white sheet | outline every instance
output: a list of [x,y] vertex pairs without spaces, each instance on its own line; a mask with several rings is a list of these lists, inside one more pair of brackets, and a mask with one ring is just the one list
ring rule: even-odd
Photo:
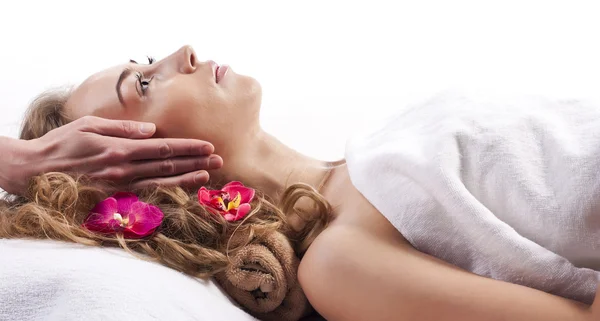
[[233,304],[214,282],[197,280],[158,264],[140,260],[119,249],[97,248],[52,241],[14,240],[0,240],[0,320],[7,321],[52,320],[120,320],[138,320],[255,321],[256,319],[247,314]]

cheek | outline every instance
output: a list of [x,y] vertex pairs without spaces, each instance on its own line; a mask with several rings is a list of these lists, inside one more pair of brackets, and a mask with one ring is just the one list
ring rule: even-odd
[[209,88],[202,90],[192,89],[181,86],[167,91],[164,91],[165,95],[155,95],[152,99],[152,101],[147,107],[144,118],[157,124],[157,137],[190,138],[208,139],[214,137],[216,130],[221,127],[226,118],[218,112],[227,108],[225,99],[213,88]]
[[156,123],[157,127],[157,137],[187,138],[196,138],[210,141],[216,144],[226,143],[231,144],[231,139],[243,134],[247,131],[257,128],[261,97],[261,88],[257,81],[250,77],[238,76],[233,82],[222,88],[210,86],[197,86],[197,84],[181,83],[177,84],[173,83],[168,88],[164,88],[154,94],[144,113],[144,120]]

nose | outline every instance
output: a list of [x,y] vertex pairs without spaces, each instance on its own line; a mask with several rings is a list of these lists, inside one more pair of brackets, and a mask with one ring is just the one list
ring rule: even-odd
[[195,52],[191,46],[186,45],[181,48],[176,52],[174,53],[173,57],[180,72],[186,74],[193,73],[196,69],[197,64],[197,60]]

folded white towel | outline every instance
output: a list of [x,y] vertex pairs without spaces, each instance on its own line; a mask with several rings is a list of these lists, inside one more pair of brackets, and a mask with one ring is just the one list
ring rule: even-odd
[[0,240],[0,320],[6,321],[53,320],[119,321],[126,320],[146,320],[249,321],[257,321],[233,304],[214,282],[197,280],[164,266],[135,258],[120,249],[97,248],[52,241]]
[[582,101],[446,92],[422,104],[417,105],[387,120],[384,124],[350,139],[347,144],[346,157],[352,183],[417,249],[480,275],[524,285],[587,303],[592,303],[599,277],[600,261],[600,104]]

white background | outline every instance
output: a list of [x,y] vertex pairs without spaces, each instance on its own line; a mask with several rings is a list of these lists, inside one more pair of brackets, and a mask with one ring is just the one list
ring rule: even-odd
[[258,79],[263,87],[263,109],[261,118],[264,128],[300,151],[315,157],[334,159],[343,156],[345,137],[357,127],[438,91],[453,87],[479,87],[497,90],[576,97],[598,95],[600,84],[600,11],[593,1],[428,1],[422,0],[400,1],[258,1],[193,0],[147,1],[1,1],[0,10],[0,134],[15,136],[26,105],[36,94],[49,87],[80,82],[92,73],[109,66],[150,55],[160,59],[184,44],[193,45],[201,60],[212,59]]

